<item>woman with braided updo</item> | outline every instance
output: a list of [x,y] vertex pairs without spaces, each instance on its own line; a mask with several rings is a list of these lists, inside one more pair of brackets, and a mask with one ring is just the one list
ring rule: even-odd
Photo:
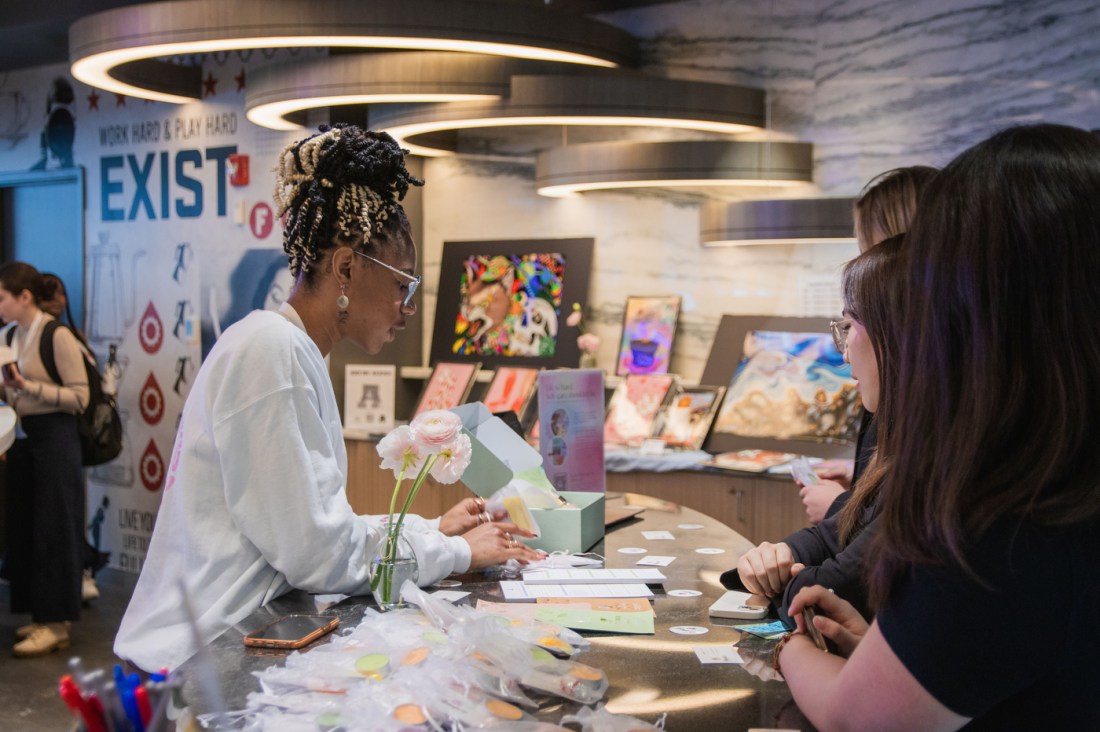
[[[278,164],[275,197],[279,215],[285,215],[284,244],[296,285],[279,311],[255,311],[224,331],[204,361],[183,410],[155,529],[140,579],[116,637],[115,653],[145,669],[175,668],[197,650],[179,596],[181,581],[186,582],[203,643],[207,643],[263,605],[293,588],[322,593],[369,594],[369,557],[385,535],[381,517],[355,515],[346,499],[347,459],[336,401],[324,357],[344,337],[376,354],[417,310],[411,298],[421,278],[413,273],[417,256],[401,201],[410,186],[422,184],[406,170],[403,151],[389,135],[336,124],[283,150]],[[483,522],[480,504],[468,498],[435,521],[406,516],[406,533],[418,560],[420,584],[431,584],[454,572],[540,556],[509,535],[531,535],[508,523]]]

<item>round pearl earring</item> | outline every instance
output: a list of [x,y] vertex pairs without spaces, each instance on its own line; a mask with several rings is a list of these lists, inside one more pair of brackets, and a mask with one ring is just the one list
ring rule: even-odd
[[341,284],[341,295],[337,299],[336,303],[338,308],[342,311],[346,311],[348,307],[350,301],[345,292],[345,286]]

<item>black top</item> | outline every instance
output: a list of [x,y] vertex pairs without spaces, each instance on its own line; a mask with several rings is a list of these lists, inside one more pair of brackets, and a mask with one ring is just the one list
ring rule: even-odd
[[[877,429],[873,413],[864,410],[862,415],[857,437],[851,486],[855,487],[859,479],[865,471],[877,447]],[[845,505],[852,494],[850,490],[838,495],[825,514],[825,518],[831,517]]]
[[1100,679],[1095,668],[1100,647],[1100,520],[1068,527],[1046,528],[1007,519],[999,521],[965,556],[975,572],[990,586],[986,588],[957,567],[922,566],[911,572],[876,618],[887,643],[908,671],[940,703],[960,715],[975,718],[966,729],[1100,729]]

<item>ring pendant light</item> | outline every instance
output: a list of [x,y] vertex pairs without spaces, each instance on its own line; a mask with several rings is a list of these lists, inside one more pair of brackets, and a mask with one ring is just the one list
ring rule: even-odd
[[638,53],[634,37],[615,27],[592,19],[536,5],[517,5],[467,0],[245,0],[181,0],[120,7],[81,18],[69,30],[71,73],[81,82],[116,93],[158,101],[185,103],[201,98],[201,69],[161,59],[189,54],[267,48],[308,47],[341,47],[460,51],[602,67],[633,66]]
[[768,244],[854,242],[852,209],[854,198],[832,198],[756,200],[725,203],[707,203],[701,207],[701,240],[704,247],[761,245]]

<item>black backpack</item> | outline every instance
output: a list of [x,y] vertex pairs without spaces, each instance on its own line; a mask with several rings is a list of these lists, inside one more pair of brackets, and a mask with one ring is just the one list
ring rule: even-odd
[[[104,393],[102,387],[102,378],[95,364],[81,350],[89,387],[89,401],[84,411],[77,418],[83,466],[94,466],[106,463],[117,457],[122,449],[122,424],[114,398]],[[66,326],[54,320],[49,320],[44,324],[40,340],[40,358],[53,383],[61,385],[63,381],[57,369],[53,352],[53,337],[55,329]],[[10,347],[14,335],[14,330],[7,330],[7,342]]]

